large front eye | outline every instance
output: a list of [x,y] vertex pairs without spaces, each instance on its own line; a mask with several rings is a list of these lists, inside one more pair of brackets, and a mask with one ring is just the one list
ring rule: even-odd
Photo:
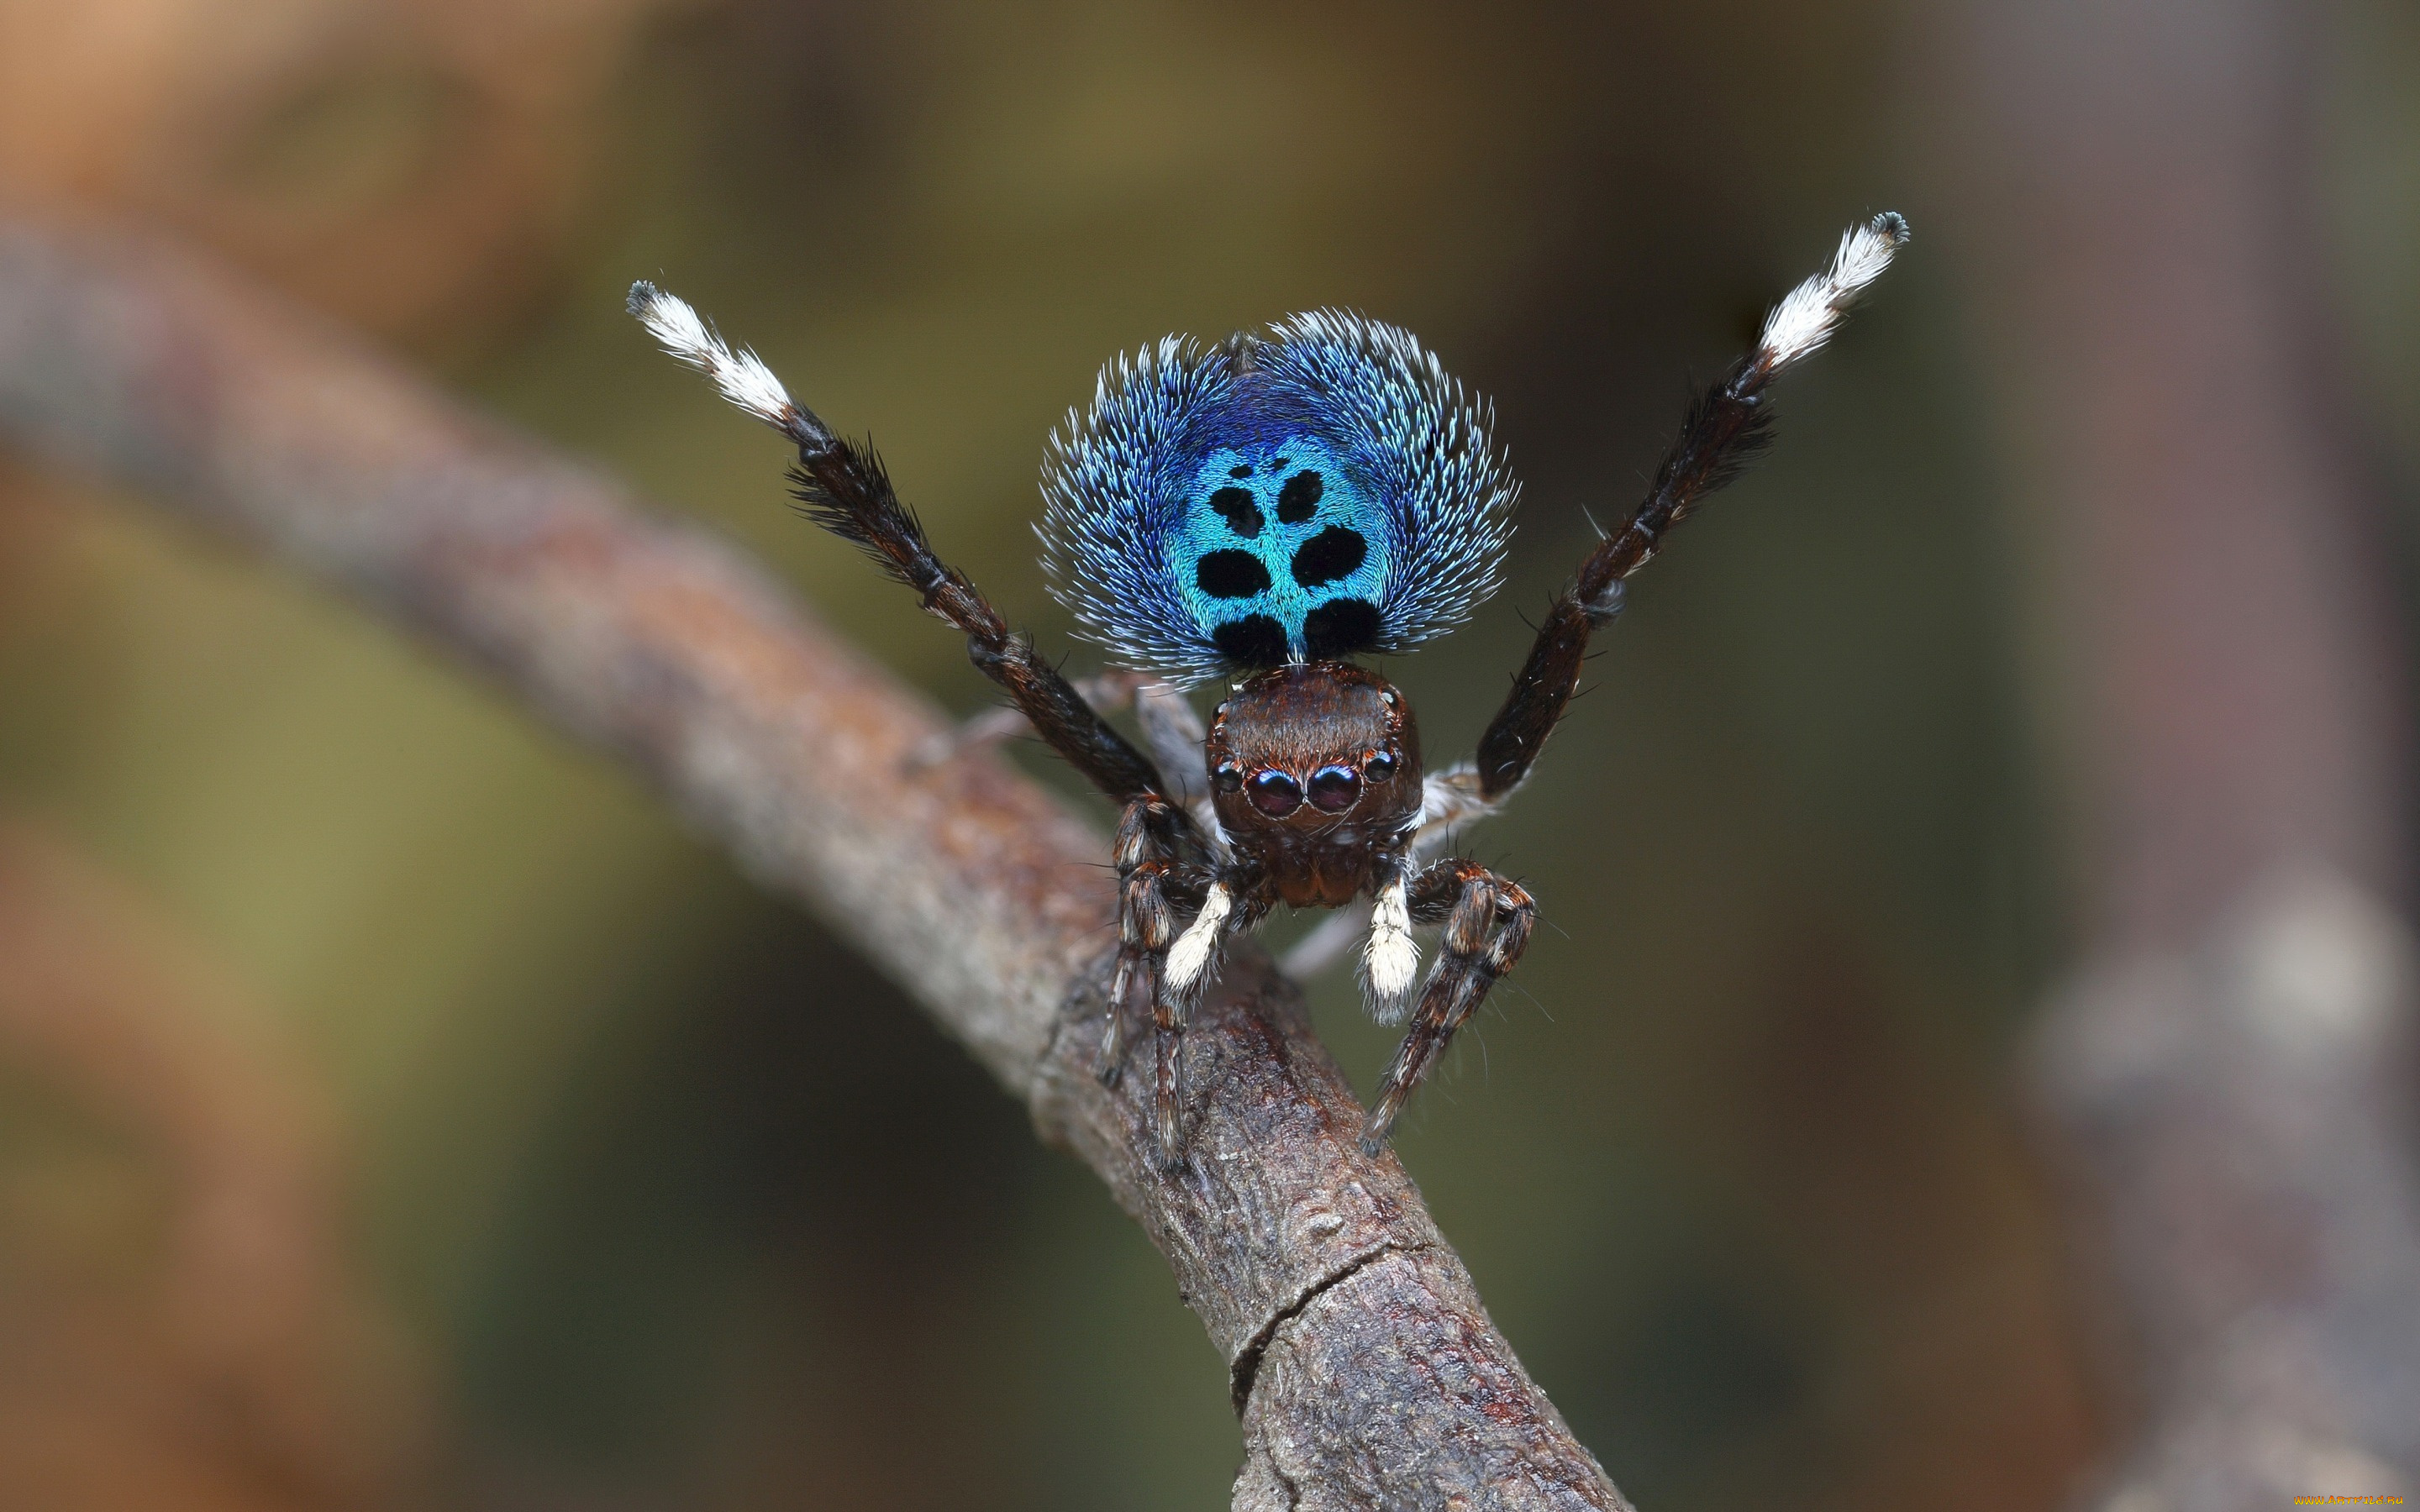
[[1322,811],[1332,813],[1342,812],[1353,807],[1361,793],[1360,775],[1348,765],[1336,764],[1322,767],[1311,776],[1308,789],[1310,801]]
[[1302,802],[1302,790],[1291,776],[1276,769],[1264,769],[1253,775],[1247,784],[1250,802],[1257,810],[1271,818],[1282,818],[1294,811]]

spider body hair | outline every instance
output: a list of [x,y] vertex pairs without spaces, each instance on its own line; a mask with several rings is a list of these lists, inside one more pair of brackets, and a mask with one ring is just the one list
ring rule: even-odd
[[1205,347],[1172,336],[1104,367],[1089,411],[1071,413],[1050,440],[1040,535],[1054,593],[1116,663],[1156,672],[1180,686],[1299,662],[1404,651],[1461,623],[1498,587],[1518,488],[1489,436],[1493,417],[1407,332],[1346,312],[1322,309]]
[[[1621,611],[1625,580],[1655,555],[1665,536],[1771,441],[1766,389],[1776,375],[1826,345],[1851,304],[1908,240],[1905,222],[1887,213],[1848,231],[1829,266],[1776,304],[1754,348],[1694,401],[1644,500],[1590,554],[1552,606],[1473,763],[1427,773],[1409,702],[1354,656],[1405,650],[1460,623],[1498,586],[1517,486],[1489,436],[1492,414],[1405,332],[1344,311],[1312,311],[1207,347],[1171,336],[1103,368],[1091,407],[1054,433],[1046,460],[1040,536],[1054,592],[1116,662],[1141,674],[1073,685],[933,549],[871,447],[843,439],[793,398],[753,352],[733,350],[690,307],[645,282],[632,286],[630,307],[669,352],[710,377],[727,398],[797,445],[792,483],[808,517],[861,548],[969,640],[970,655],[1047,741],[1122,809],[1115,844],[1119,942],[1099,1067],[1118,1075],[1130,1020],[1152,1022],[1158,1157],[1182,1163],[1182,1031],[1228,940],[1256,928],[1277,907],[1370,908],[1360,979],[1373,1017],[1408,1026],[1361,1136],[1374,1154],[1455,1033],[1527,948],[1538,909],[1521,886],[1466,857],[1430,858],[1460,825],[1496,811],[1520,784],[1572,700],[1591,635]],[[1119,701],[1132,702],[1166,771],[1102,717]],[[1205,728],[1177,690],[1215,676],[1232,684]],[[1438,957],[1423,980],[1415,926],[1438,928]],[[1199,782],[1180,767],[1197,750]]]

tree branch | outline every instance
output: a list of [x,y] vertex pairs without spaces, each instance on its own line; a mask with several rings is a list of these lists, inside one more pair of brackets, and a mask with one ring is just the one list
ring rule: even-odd
[[120,236],[0,226],[0,432],[128,481],[341,587],[471,661],[577,737],[621,753],[765,885],[801,900],[877,962],[1029,1107],[1040,1134],[1085,1160],[1157,1243],[1229,1365],[1247,1448],[1237,1508],[1620,1507],[1627,1505],[1515,1360],[1397,1161],[1355,1147],[1361,1111],[1288,985],[1255,950],[1241,951],[1196,1016],[1186,1044],[1187,1163],[1172,1174],[1156,1169],[1145,1077],[1105,1088],[1089,1073],[1109,949],[1110,888],[1101,837],[982,752],[919,769],[908,758],[941,727],[935,712],[813,621],[794,599],[721,541],[644,512],[615,484],[465,410],[359,346],[161,246]]

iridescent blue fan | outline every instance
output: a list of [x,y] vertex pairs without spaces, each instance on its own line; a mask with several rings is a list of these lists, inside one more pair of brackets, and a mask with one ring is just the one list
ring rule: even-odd
[[1054,436],[1041,531],[1055,591],[1116,660],[1186,684],[1211,675],[1405,649],[1459,623],[1497,587],[1517,487],[1487,438],[1491,418],[1406,332],[1345,313],[1320,310],[1204,350],[1173,338],[1103,370],[1092,407]]

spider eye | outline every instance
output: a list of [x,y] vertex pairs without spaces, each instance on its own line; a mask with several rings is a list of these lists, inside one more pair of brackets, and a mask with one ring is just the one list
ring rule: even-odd
[[1218,764],[1212,774],[1213,786],[1219,792],[1231,794],[1240,790],[1243,784],[1243,777],[1240,767],[1230,761]]
[[1380,750],[1367,759],[1363,770],[1370,780],[1384,782],[1394,775],[1398,760],[1390,750]]
[[1264,769],[1253,775],[1249,783],[1249,801],[1256,810],[1269,818],[1282,818],[1294,811],[1302,802],[1302,790],[1289,774],[1274,769]]
[[1322,811],[1335,813],[1350,809],[1359,797],[1362,779],[1351,766],[1337,764],[1323,767],[1313,774],[1309,782],[1309,800]]

